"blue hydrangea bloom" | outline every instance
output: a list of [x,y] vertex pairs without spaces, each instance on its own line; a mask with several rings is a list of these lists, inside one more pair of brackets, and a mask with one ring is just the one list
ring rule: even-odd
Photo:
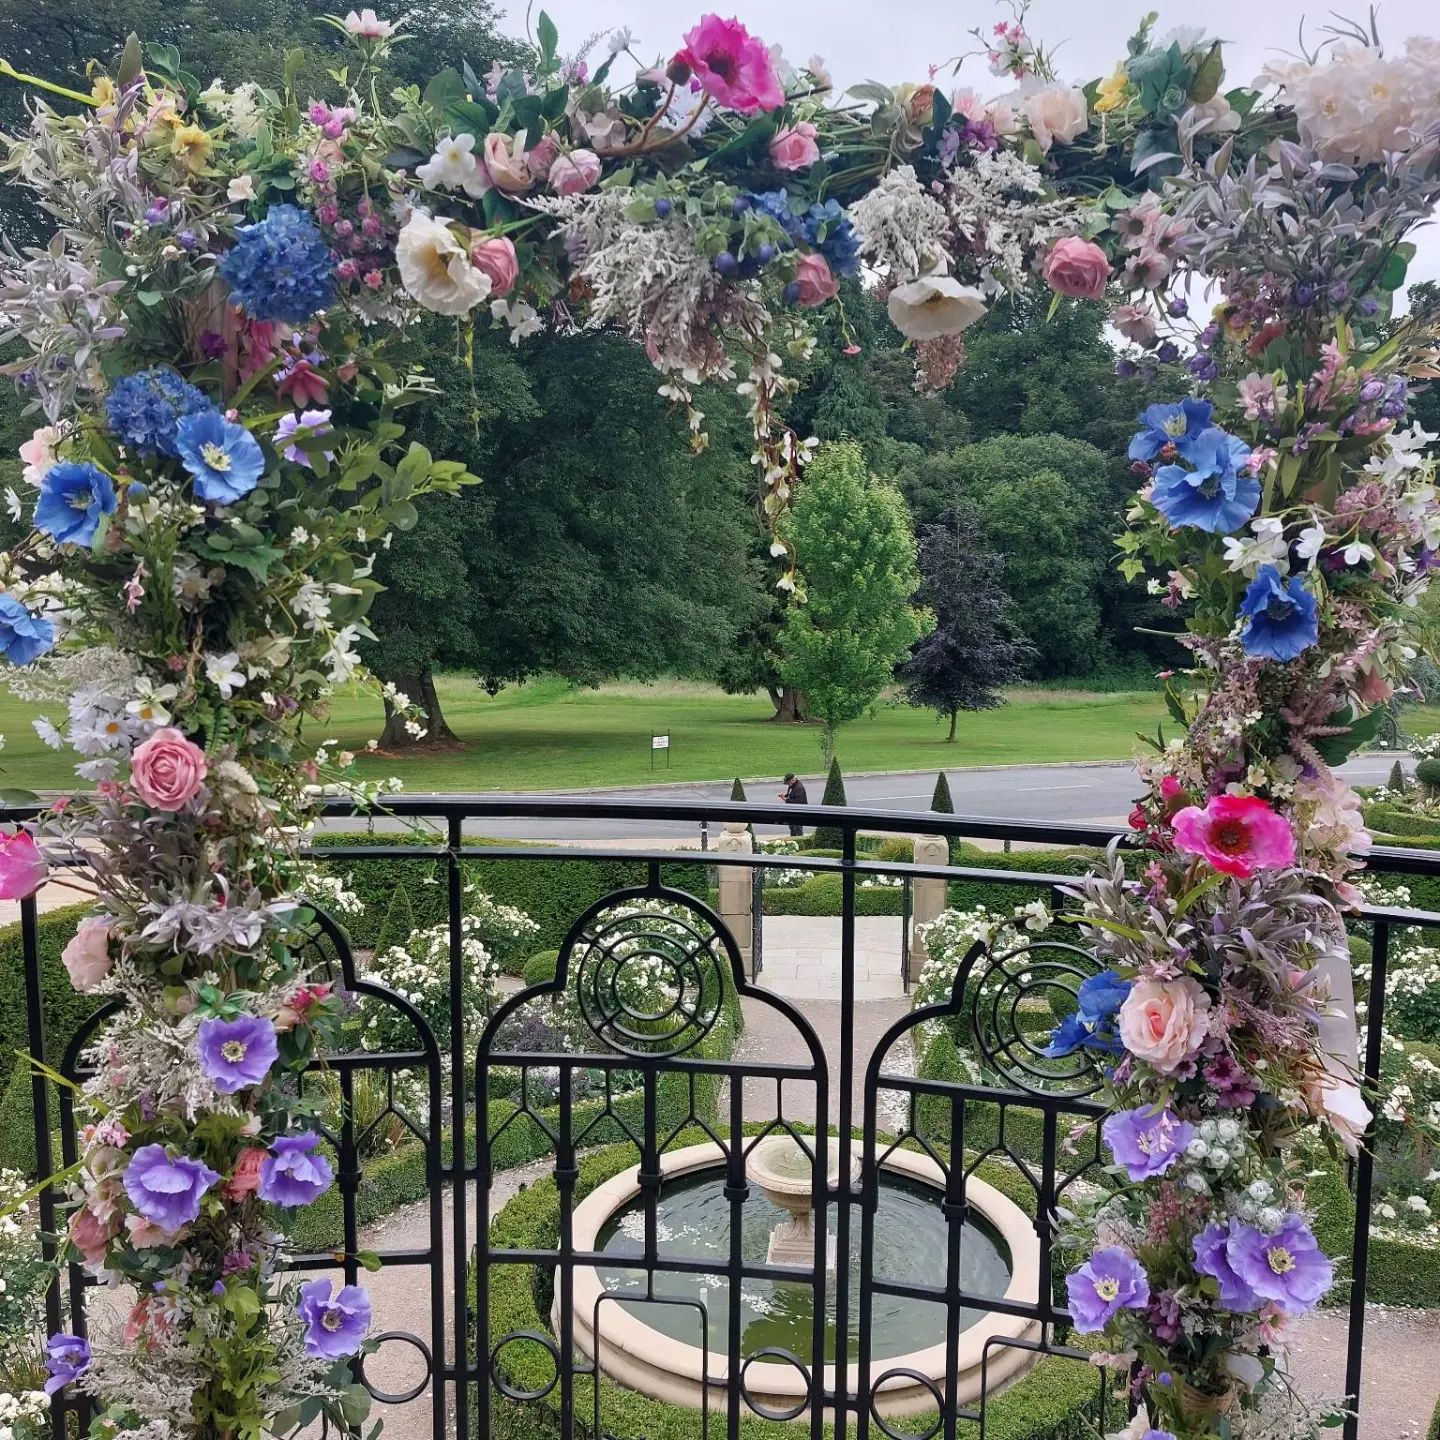
[[28,665],[50,650],[54,643],[54,630],[51,621],[30,612],[12,595],[0,593],[0,654],[16,665]]
[[775,221],[793,241],[801,237],[802,219],[791,210],[789,192],[782,188],[773,191],[761,192],[748,192],[746,198],[754,211]]
[[1318,642],[1318,609],[1316,599],[1298,576],[1286,582],[1275,566],[1267,565],[1260,568],[1247,590],[1240,606],[1243,626],[1241,641],[1247,655],[1279,661],[1290,661]]
[[181,420],[177,428],[177,446],[179,457],[186,469],[194,478],[195,493],[202,500],[222,504],[235,503],[254,490],[265,468],[265,460],[260,445],[244,426],[225,420],[217,410],[210,409]]
[[1152,463],[1169,444],[1180,446],[1182,441],[1193,440],[1210,427],[1213,405],[1207,400],[1186,398],[1178,403],[1158,403],[1150,405],[1139,417],[1142,427],[1132,439],[1128,451],[1130,460]]
[[179,418],[208,408],[209,402],[204,394],[168,367],[156,367],[117,380],[107,400],[107,412],[110,428],[123,444],[140,454],[176,456],[175,431]]
[[116,506],[116,496],[110,476],[91,462],[60,462],[47,471],[41,480],[34,520],[36,528],[58,542],[87,546],[93,543],[102,514],[114,513]]
[[335,266],[329,247],[310,213],[290,204],[271,205],[264,220],[239,228],[234,247],[221,259],[218,269],[229,285],[233,299],[253,320],[302,323],[333,303],[335,292]]
[[1250,459],[1250,451],[1243,441],[1212,425],[1179,447],[1192,468],[1172,463],[1158,468],[1150,500],[1173,527],[1190,526],[1215,534],[1231,534],[1254,514],[1260,502],[1260,482],[1240,470]]
[[801,223],[801,237],[809,247],[825,256],[835,274],[842,276],[854,276],[859,270],[860,239],[853,225],[837,201],[830,199],[821,204],[813,204],[806,213]]

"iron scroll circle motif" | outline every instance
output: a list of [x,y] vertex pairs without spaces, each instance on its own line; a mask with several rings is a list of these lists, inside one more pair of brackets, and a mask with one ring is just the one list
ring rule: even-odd
[[694,1049],[714,1027],[723,1006],[727,966],[732,976],[740,972],[738,948],[721,919],[691,895],[664,887],[652,891],[614,894],[573,926],[562,947],[556,975],[572,977],[578,1009],[588,1029],[610,1050],[638,1058],[677,1056]]
[[1050,1028],[1028,1029],[1023,1020],[1035,1018],[1035,1008],[1026,1009],[1026,1002],[1042,1001],[1056,1025],[1077,1008],[1077,993],[1081,985],[1105,969],[1088,950],[1060,941],[1040,941],[999,954],[978,943],[964,959],[956,978],[951,1005],[968,1023],[974,1044],[988,1068],[1019,1089],[1032,1093],[1082,1098],[1097,1093],[1104,1081],[1102,1063],[1108,1052],[1096,1046],[1081,1046],[1065,1054],[1046,1054]]

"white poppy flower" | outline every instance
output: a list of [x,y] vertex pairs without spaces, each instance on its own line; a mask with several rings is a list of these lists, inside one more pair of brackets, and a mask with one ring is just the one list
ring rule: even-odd
[[960,333],[986,315],[983,292],[976,287],[963,285],[952,277],[931,275],[918,278],[896,288],[890,295],[887,309],[892,322],[901,333],[913,340],[928,340]]
[[445,222],[416,211],[401,230],[396,245],[396,259],[405,291],[425,308],[444,315],[464,315],[489,296],[492,281],[488,275],[471,264],[468,251],[455,237]]

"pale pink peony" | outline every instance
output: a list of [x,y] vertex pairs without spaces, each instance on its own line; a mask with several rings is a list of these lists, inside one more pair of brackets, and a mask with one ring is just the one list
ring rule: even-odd
[[266,1149],[258,1147],[247,1147],[238,1157],[232,1175],[224,1182],[223,1193],[227,1200],[237,1201],[255,1193],[259,1187],[262,1167],[269,1155]]
[[1128,1052],[1163,1074],[1172,1074],[1198,1053],[1207,1033],[1210,1002],[1209,995],[1189,976],[1167,981],[1144,979],[1136,981],[1118,1012],[1119,1037]]
[[110,923],[106,918],[95,917],[83,921],[63,951],[61,958],[75,989],[83,994],[94,991],[110,972],[112,961],[109,945]]
[[141,802],[155,809],[172,813],[181,810],[200,790],[207,773],[206,759],[202,750],[172,726],[156,730],[131,756],[131,784]]
[[1193,805],[1177,812],[1173,821],[1176,847],[1187,853],[1199,855],[1218,871],[1245,879],[1261,869],[1281,868],[1294,864],[1296,848],[1294,832],[1289,822],[1258,797],[1223,794],[1213,797],[1203,810]]
[[814,253],[803,256],[797,263],[793,282],[799,288],[795,298],[797,304],[805,308],[818,307],[838,294],[838,284],[828,263],[823,255]]
[[591,150],[582,148],[573,150],[558,156],[549,169],[549,183],[552,190],[563,196],[578,194],[593,188],[600,178],[602,170],[600,158]]
[[1024,97],[1021,110],[1042,153],[1048,153],[1053,144],[1069,144],[1085,131],[1089,122],[1084,92],[1077,88],[1050,87],[1034,91]]
[[1103,297],[1110,278],[1110,263],[1103,249],[1093,242],[1076,236],[1067,236],[1056,241],[1043,260],[1042,274],[1050,288],[1060,294],[1080,299],[1095,300]]
[[129,1242],[136,1250],[159,1248],[173,1244],[187,1233],[187,1227],[182,1226],[180,1230],[171,1231],[139,1214],[129,1214],[124,1222]]
[[525,148],[526,135],[522,131],[510,142],[502,132],[495,131],[488,134],[483,143],[482,164],[495,188],[507,193],[523,193],[533,188],[535,177],[529,166]]
[[746,114],[775,109],[784,104],[784,92],[777,79],[769,50],[736,19],[727,20],[715,14],[708,14],[684,36],[686,48],[675,57],[675,62],[689,69],[704,90],[721,106]]
[[19,831],[10,835],[0,836],[0,900],[19,900],[27,898],[36,891],[45,879],[48,867],[32,835],[27,831]]
[[806,121],[799,121],[793,126],[780,129],[770,143],[769,152],[771,161],[777,169],[785,171],[796,171],[808,168],[819,160],[820,152],[817,140],[818,132],[815,125]]
[[519,273],[518,258],[512,241],[506,236],[479,238],[473,242],[469,252],[472,266],[487,276],[492,284],[489,294],[492,299],[505,296],[514,289]]

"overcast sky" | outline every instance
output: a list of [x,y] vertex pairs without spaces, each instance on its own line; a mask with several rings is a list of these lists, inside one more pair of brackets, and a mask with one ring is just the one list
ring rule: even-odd
[[[890,84],[925,79],[930,64],[941,63],[975,46],[965,32],[976,26],[986,30],[1009,12],[992,5],[939,0],[734,0],[723,4],[669,0],[536,0],[535,9],[546,8],[560,30],[562,51],[573,51],[589,34],[626,25],[635,36],[637,53],[645,58],[679,49],[681,35],[706,8],[735,15],[769,43],[781,43],[789,60],[802,64],[813,53],[825,57],[840,88],[870,78]],[[1167,6],[1156,0],[1161,32],[1171,24],[1200,24],[1225,42],[1227,84],[1250,83],[1266,60],[1296,50],[1300,24],[1307,15],[1306,38],[1313,42],[1330,16],[1332,0],[1207,0]],[[1134,0],[1034,0],[1028,23],[1031,34],[1058,49],[1057,67],[1064,78],[1081,83],[1109,72],[1124,53],[1125,41],[1151,6]],[[1378,7],[1382,39],[1396,48],[1412,33],[1440,33],[1440,8],[1431,0],[1387,0]],[[1420,252],[1411,268],[1410,279],[1440,278],[1440,227],[1429,227],[1416,237]],[[982,96],[1002,92],[1011,82],[991,76],[983,60],[970,60],[955,83],[972,85]],[[526,8],[524,0],[508,0],[509,29],[523,31]],[[1346,0],[1333,0],[1334,10],[1347,10]],[[1364,4],[1348,7],[1363,17]]]

